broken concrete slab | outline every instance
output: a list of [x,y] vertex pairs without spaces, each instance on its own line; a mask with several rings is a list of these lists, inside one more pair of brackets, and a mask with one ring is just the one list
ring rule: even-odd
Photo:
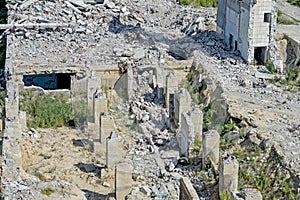
[[187,177],[184,177],[180,179],[180,195],[179,200],[199,200],[198,194],[197,194],[190,181]]

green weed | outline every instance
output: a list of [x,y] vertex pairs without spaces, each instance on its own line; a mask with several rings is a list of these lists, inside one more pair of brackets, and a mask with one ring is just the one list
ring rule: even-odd
[[297,23],[296,21],[289,17],[285,15],[279,10],[278,9],[277,16],[277,22],[278,24],[291,25],[296,25]]
[[25,93],[20,101],[20,110],[25,111],[28,115],[27,119],[27,123],[28,127],[35,128],[39,127],[43,128],[58,127],[69,125],[74,118],[72,111],[72,104],[68,102],[68,99],[63,95],[56,97],[48,94],[46,95],[41,95],[35,96],[30,93]]
[[224,124],[224,125],[222,129],[221,135],[223,135],[233,130],[236,125],[233,121],[233,123],[229,123],[231,122]]
[[300,7],[300,0],[288,0],[288,2],[299,7]]
[[218,3],[218,1],[216,0],[179,0],[179,4],[184,5],[193,5],[195,7],[217,7]]
[[53,189],[49,188],[43,188],[42,190],[41,188],[41,193],[45,195],[49,196],[55,191]]

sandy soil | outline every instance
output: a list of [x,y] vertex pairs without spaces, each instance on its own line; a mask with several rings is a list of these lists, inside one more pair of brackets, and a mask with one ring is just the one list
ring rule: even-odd
[[[97,160],[94,153],[89,152],[89,148],[77,146],[73,145],[73,140],[87,138],[84,133],[75,129],[63,128],[38,130],[40,137],[23,136],[21,142],[21,147],[23,156],[23,166],[25,173],[22,178],[29,176],[34,176],[44,181],[49,181],[53,180],[70,183],[77,186],[80,190],[84,192],[88,199],[105,199],[108,194],[114,191],[114,171],[106,169],[107,174],[106,177],[101,179],[101,168],[104,168],[104,160]],[[89,166],[92,170],[92,172],[86,172],[85,167]],[[103,184],[106,181],[111,187],[104,187]]]

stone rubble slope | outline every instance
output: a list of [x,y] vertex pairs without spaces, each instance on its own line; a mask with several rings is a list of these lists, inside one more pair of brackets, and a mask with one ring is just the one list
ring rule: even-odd
[[[272,142],[277,142],[276,149],[283,157],[288,168],[299,176],[300,163],[299,140],[300,100],[299,93],[293,94],[271,84],[261,78],[256,77],[258,67],[244,64],[234,52],[230,52],[224,45],[222,40],[212,31],[201,31],[203,26],[213,26],[216,9],[208,8],[197,9],[178,6],[175,1],[160,0],[148,1],[106,1],[102,4],[91,5],[87,4],[77,4],[75,0],[63,1],[29,1],[33,4],[26,4],[27,1],[12,1],[7,1],[9,8],[9,23],[57,23],[61,27],[50,29],[15,29],[13,40],[14,56],[14,62],[20,64],[24,63],[53,64],[59,63],[66,66],[76,64],[95,66],[112,65],[121,62],[132,62],[138,67],[145,65],[157,65],[158,59],[167,63],[182,59],[189,59],[193,57],[198,60],[206,71],[206,75],[223,88],[229,109],[229,114],[233,117],[246,120]],[[133,160],[136,178],[144,179],[144,183],[140,187],[147,191],[149,187],[154,192],[162,192],[170,194],[176,199],[178,192],[178,180],[181,175],[193,177],[197,170],[191,167],[174,168],[174,160],[178,153],[175,149],[175,135],[165,129],[168,113],[159,105],[159,101],[155,99],[152,88],[147,87],[147,79],[149,74],[140,74],[141,86],[134,101],[128,102],[122,109],[131,112],[136,119],[142,122],[138,126],[139,131],[131,133],[135,144],[129,151],[128,158]],[[211,194],[203,194],[203,198],[209,199]],[[160,145],[169,145],[167,149],[160,148]],[[206,183],[197,183],[201,186]]]
[[119,62],[128,60],[134,53],[134,49],[143,47],[146,50],[147,58],[144,62],[149,63],[153,54],[157,54],[155,44],[155,40],[160,40],[165,37],[171,39],[184,36],[180,31],[201,16],[206,19],[213,19],[217,11],[211,8],[199,9],[178,6],[175,1],[144,1],[106,1],[102,4],[91,5],[87,4],[79,4],[74,0],[66,1],[56,0],[54,1],[32,1],[32,3],[27,5],[27,1],[8,1],[9,13],[9,23],[17,24],[42,23],[57,23],[58,28],[43,28],[35,29],[21,28],[14,30],[14,35],[13,40],[15,52],[15,63],[36,63],[40,64],[61,63],[70,65],[74,64],[91,65],[114,65]]

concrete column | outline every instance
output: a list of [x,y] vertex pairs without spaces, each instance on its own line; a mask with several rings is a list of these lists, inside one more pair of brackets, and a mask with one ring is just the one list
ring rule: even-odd
[[189,114],[190,113],[183,112],[181,117],[180,134],[178,138],[179,147],[180,155],[182,155],[188,158],[190,150],[193,148],[194,144],[194,136],[195,138],[194,130],[194,126],[192,122],[191,117]]
[[190,113],[192,114],[190,114],[192,122],[194,126],[194,131],[195,139],[197,139],[201,141],[202,141],[202,137],[203,121],[203,112],[198,108],[193,109]]
[[171,109],[174,105],[174,96],[175,92],[178,88],[178,79],[173,71],[172,72],[168,72],[170,73],[166,76],[166,81],[165,102],[166,108],[168,108],[170,112],[170,105],[171,103]]
[[7,98],[5,98],[5,110],[6,118],[14,119],[18,119],[19,117],[19,87],[17,82],[12,79],[11,79],[7,81]]
[[116,129],[113,117],[107,114],[104,114],[100,116],[100,135],[99,139],[101,143],[104,142],[105,142],[106,138],[110,136],[111,132],[115,131]]
[[126,79],[127,77],[126,82],[126,86],[128,86],[123,89],[127,89],[127,100],[131,99],[131,98],[134,94],[134,81],[133,68],[131,67],[129,67],[127,68]]
[[88,109],[92,111],[90,115],[89,113],[88,119],[88,122],[92,122],[93,123],[95,122],[94,109],[94,96],[97,90],[101,88],[101,82],[100,78],[95,75],[95,71],[94,73],[92,70],[91,75],[87,80],[87,99]]
[[236,192],[238,189],[238,176],[239,164],[236,158],[232,156],[228,156],[223,158],[222,159],[220,164],[219,183],[219,195],[221,195],[225,193],[226,192],[229,194],[231,194],[231,192]]
[[156,80],[157,84],[157,96],[159,99],[160,100],[164,99],[163,98],[163,94],[164,82],[164,68],[161,66],[156,66],[155,71]]
[[175,94],[174,109],[174,119],[175,127],[179,127],[177,126],[181,124],[181,116],[182,112],[188,112],[191,108],[191,99],[190,95],[187,90],[182,88],[178,92],[177,90]]
[[93,107],[94,115],[94,122],[98,127],[100,124],[100,115],[108,112],[108,108],[106,95],[102,91],[98,92],[94,95]]
[[22,111],[20,111],[19,116],[19,128],[22,130],[26,130],[27,128],[27,120],[26,122],[27,118],[26,112]]
[[117,164],[115,170],[115,190],[116,198],[117,200],[121,200],[126,199],[126,196],[130,193],[132,186],[132,179],[133,165],[131,161],[127,160]]
[[122,159],[122,146],[121,148],[120,140],[118,136],[115,132],[112,132],[110,136],[106,140],[106,165],[109,169],[110,168],[114,167],[116,163],[120,162]]
[[219,149],[220,137],[219,133],[215,130],[210,130],[204,133],[203,134],[202,144],[203,149],[202,154],[202,163],[204,166],[207,161],[208,157],[209,157],[211,161],[215,164],[218,164],[219,162]]

